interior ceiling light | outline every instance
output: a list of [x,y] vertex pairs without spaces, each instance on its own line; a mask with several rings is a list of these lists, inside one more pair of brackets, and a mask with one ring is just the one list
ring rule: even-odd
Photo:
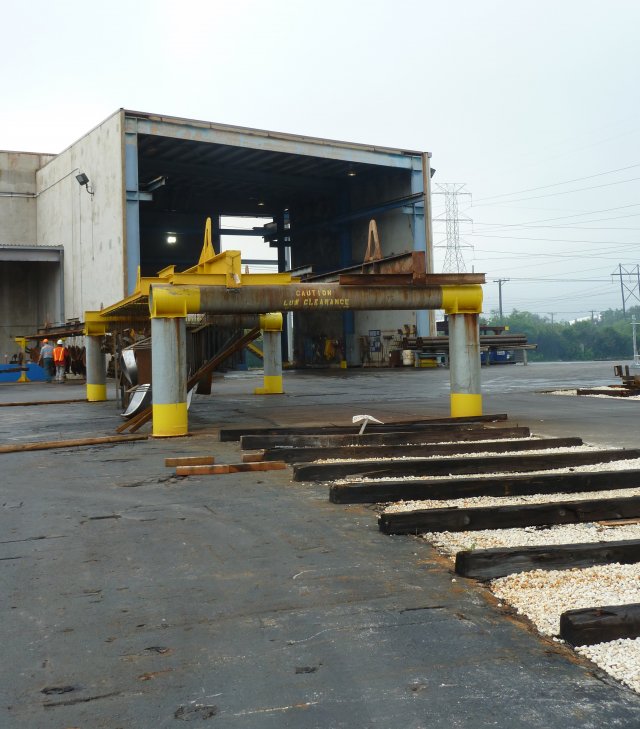
[[259,200],[257,204],[260,207],[264,207],[265,205],[264,201],[260,200]]
[[354,168],[350,166],[347,172],[347,176],[351,177],[355,177],[357,174]]
[[177,238],[176,234],[172,233],[168,233],[167,236],[166,241],[167,243],[172,245],[176,243],[177,242]]

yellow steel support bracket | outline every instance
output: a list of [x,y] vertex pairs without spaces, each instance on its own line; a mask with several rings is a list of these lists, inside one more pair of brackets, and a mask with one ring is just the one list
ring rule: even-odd
[[105,335],[107,330],[107,321],[101,317],[101,311],[85,311],[85,319],[84,334],[87,336],[91,336],[100,337]]
[[462,314],[466,313],[473,314],[482,312],[483,293],[481,285],[463,285],[461,286],[442,286],[442,307],[447,314]]
[[283,325],[283,317],[281,312],[271,312],[273,313],[261,314],[259,316],[260,328],[264,331],[270,331],[275,332],[282,331]]
[[158,318],[175,318],[184,317],[190,313],[198,313],[200,309],[200,291],[198,287],[191,287],[183,286],[178,289],[173,288],[170,286],[152,286],[149,299],[149,305],[151,317]]
[[284,392],[283,387],[283,380],[282,375],[265,375],[263,379],[264,384],[263,387],[255,388],[254,392],[256,395],[275,394],[281,394]]

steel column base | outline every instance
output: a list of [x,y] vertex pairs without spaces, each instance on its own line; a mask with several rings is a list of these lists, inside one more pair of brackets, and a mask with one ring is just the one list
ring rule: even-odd
[[153,430],[152,435],[155,437],[175,437],[188,435],[188,426],[187,405],[186,401],[181,403],[161,404],[153,404],[152,408],[153,422]]
[[451,393],[450,398],[450,411],[451,417],[465,417],[482,415],[482,394]]

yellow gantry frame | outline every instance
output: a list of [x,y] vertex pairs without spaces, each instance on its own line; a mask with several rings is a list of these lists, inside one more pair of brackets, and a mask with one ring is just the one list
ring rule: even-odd
[[[85,322],[103,322],[126,321],[132,319],[122,312],[130,305],[147,303],[151,285],[160,284],[206,286],[223,286],[229,289],[237,289],[243,286],[263,286],[295,283],[301,280],[288,273],[264,273],[254,274],[242,272],[241,251],[229,250],[216,255],[212,244],[211,219],[207,218],[205,229],[203,246],[198,263],[194,266],[181,272],[176,272],[174,264],[161,269],[156,277],[141,277],[139,271],[135,291],[124,299],[100,311],[85,312]],[[168,317],[177,316],[185,316],[183,305],[177,303],[177,312],[158,312],[158,316]],[[145,318],[149,317],[148,308]]]
[[[200,311],[200,286],[220,286],[229,289],[238,289],[244,286],[270,286],[297,283],[300,279],[288,273],[251,274],[242,272],[241,252],[230,250],[216,255],[212,243],[211,219],[207,218],[202,249],[197,265],[177,273],[173,264],[161,270],[156,277],[141,277],[139,271],[134,293],[117,303],[100,311],[85,311],[85,333],[89,336],[103,336],[106,332],[108,322],[129,322],[135,319],[185,317],[189,312]],[[482,306],[482,287],[478,285],[442,285],[442,307],[447,314],[480,314]],[[478,414],[482,412],[481,394],[452,393],[452,415],[463,415]],[[182,286],[174,292],[165,288],[154,295],[151,312],[148,306],[150,291],[153,284],[165,284]],[[277,329],[274,322],[266,320],[264,328]],[[184,288],[192,285],[192,289]]]

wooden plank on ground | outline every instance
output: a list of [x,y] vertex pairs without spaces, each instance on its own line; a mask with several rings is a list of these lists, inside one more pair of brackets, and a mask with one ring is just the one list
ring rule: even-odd
[[54,441],[42,441],[0,446],[0,453],[8,453],[32,451],[86,446],[109,444],[117,444],[148,439],[147,435],[127,435],[123,436],[110,436],[74,439]]
[[456,553],[455,570],[459,575],[480,580],[490,580],[510,574],[538,569],[557,570],[588,567],[613,563],[628,564],[640,562],[640,539],[620,541],[514,547],[466,550]]
[[387,478],[409,476],[441,476],[467,474],[510,473],[532,471],[604,463],[633,458],[640,458],[640,449],[613,449],[606,450],[557,453],[504,455],[486,456],[480,458],[458,457],[453,456],[433,459],[417,459],[380,461],[370,460],[359,463],[327,463],[297,464],[293,466],[293,481],[327,481],[344,478],[350,475],[358,475],[368,478]]
[[[579,472],[556,474],[515,475],[496,478],[483,478],[422,480],[389,482],[381,481],[366,481],[344,484],[333,484],[330,488],[330,501],[334,503],[372,503],[427,499],[450,499],[481,496],[498,496],[585,492],[640,487],[640,470]],[[620,518],[616,516],[599,518]]]
[[243,454],[242,459],[242,463],[258,462],[266,460],[285,460],[283,459],[275,459],[277,458],[269,459],[264,459],[264,451],[261,450],[255,453],[247,453]]
[[615,526],[619,526],[632,524],[636,524],[640,523],[640,518],[630,518],[626,519],[601,520],[597,522],[599,525],[607,527]]
[[431,531],[472,531],[486,529],[518,528],[530,526],[593,522],[603,518],[621,518],[635,516],[640,516],[640,496],[624,498],[584,500],[501,506],[462,508],[441,508],[381,514],[379,521],[380,530],[387,534],[415,534]]
[[[353,434],[358,432],[360,425],[343,425],[272,427],[248,427],[224,428],[219,431],[221,441],[238,441],[242,435],[275,435],[298,434],[303,435],[326,434]],[[390,421],[381,425],[371,424],[367,425],[367,432],[387,433],[402,430],[410,430],[416,426],[454,424],[499,422],[507,420],[507,414],[492,414],[457,418],[447,417],[400,421]]]
[[229,464],[181,466],[176,466],[176,475],[180,476],[203,475],[212,475],[233,473],[261,471],[282,470],[286,468],[287,464],[282,461],[269,461],[267,462],[254,462]]
[[[582,438],[565,438],[531,439],[521,438],[516,440],[504,439],[492,443],[480,442],[468,442],[397,445],[324,447],[282,447],[263,450],[260,460],[284,460],[289,463],[308,463],[315,460],[328,459],[347,459],[360,462],[367,458],[415,457],[441,456],[466,453],[523,451],[548,448],[570,447],[582,445]],[[488,433],[485,437],[490,438],[492,434]]]
[[596,607],[571,610],[562,614],[560,618],[560,637],[575,646],[596,644],[621,639],[632,639],[640,637],[640,603]]
[[165,466],[169,467],[194,465],[213,465],[215,462],[215,456],[184,456],[182,457],[171,457],[165,458]]
[[439,426],[427,425],[389,433],[340,434],[270,435],[242,435],[240,439],[241,448],[249,450],[264,448],[287,447],[334,447],[368,445],[399,445],[459,441],[464,440],[484,440],[488,439],[529,437],[531,431],[525,427],[492,427],[481,424],[470,424],[458,425],[444,424]]
[[0,408],[5,407],[37,406],[44,405],[57,405],[82,402],[86,404],[88,401],[86,397],[84,398],[65,399],[55,400],[25,401],[0,403]]

